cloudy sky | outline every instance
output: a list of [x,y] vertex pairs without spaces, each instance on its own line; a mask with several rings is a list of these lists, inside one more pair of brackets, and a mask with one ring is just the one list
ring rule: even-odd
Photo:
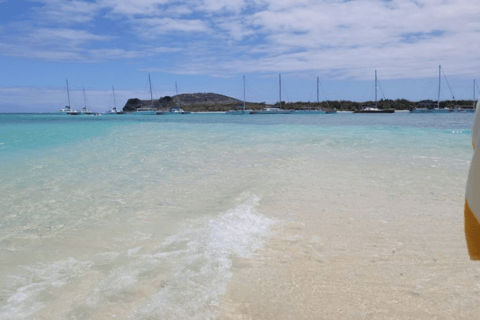
[[129,98],[148,99],[148,73],[151,77],[156,97],[175,94],[175,81],[180,93],[195,92],[215,92],[243,99],[242,75],[247,78],[247,100],[274,102],[278,99],[278,75],[282,73],[282,99],[288,101],[316,101],[316,77],[321,78],[321,98],[366,101],[374,98],[374,74],[377,69],[381,88],[378,98],[435,99],[438,88],[438,66],[442,65],[446,78],[442,78],[442,99],[472,99],[474,78],[480,78],[480,3],[475,0],[156,0],[0,0],[0,111],[54,111],[65,105],[65,79],[69,80],[74,104],[82,105],[82,86],[86,89],[90,109],[103,111],[111,107],[111,87],[115,86],[120,106]]

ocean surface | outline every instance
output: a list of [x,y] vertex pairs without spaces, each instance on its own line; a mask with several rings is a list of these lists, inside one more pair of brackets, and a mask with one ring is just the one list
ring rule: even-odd
[[[414,114],[404,113],[369,115],[340,113],[331,115],[248,115],[200,114],[163,116],[105,115],[100,117],[51,114],[0,114],[0,319],[215,319],[220,315],[224,296],[235,272],[235,260],[255,257],[274,235],[274,229],[296,218],[293,213],[308,210],[308,199],[318,200],[333,190],[346,190],[349,179],[365,182],[365,191],[381,182],[391,197],[400,194],[417,199],[432,197],[461,202],[472,152],[470,135],[474,114]],[[319,207],[312,219],[325,213]]]

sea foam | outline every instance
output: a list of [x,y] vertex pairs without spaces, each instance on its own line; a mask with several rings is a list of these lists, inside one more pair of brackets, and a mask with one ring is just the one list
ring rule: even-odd
[[[274,221],[254,212],[260,199],[253,197],[234,208],[213,218],[205,218],[187,220],[178,233],[167,237],[158,245],[153,247],[149,236],[145,237],[143,245],[133,247],[117,252],[108,252],[97,254],[85,261],[79,261],[72,258],[54,262],[25,266],[14,276],[10,275],[5,292],[8,296],[0,311],[0,319],[28,319],[36,316],[45,317],[89,317],[116,316],[142,319],[152,316],[165,319],[181,318],[200,319],[213,319],[218,314],[221,297],[225,292],[231,275],[232,257],[249,257],[262,246]],[[62,310],[54,308],[60,302]]]

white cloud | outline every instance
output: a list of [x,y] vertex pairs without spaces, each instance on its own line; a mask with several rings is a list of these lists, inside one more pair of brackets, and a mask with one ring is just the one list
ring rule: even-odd
[[93,49],[86,51],[85,55],[89,57],[89,62],[95,62],[112,60],[127,59],[134,59],[141,58],[152,57],[158,54],[167,53],[171,53],[180,51],[181,49],[177,48],[163,47],[154,47],[152,48],[141,48],[141,50],[136,50],[112,49]]
[[[96,1],[36,0],[44,4],[42,22],[34,21],[35,28],[20,30],[18,34],[7,38],[1,33],[3,43],[0,47],[1,54],[50,60],[101,61],[112,59],[136,59],[144,57],[165,56],[175,52],[174,64],[160,67],[171,72],[220,74],[224,72],[291,72],[314,69],[328,70],[337,75],[340,68],[344,77],[371,77],[363,72],[372,68],[384,68],[386,77],[418,76],[432,64],[451,64],[456,74],[480,73],[476,62],[479,48],[477,43],[480,33],[480,7],[477,0],[351,0],[189,0],[100,0]],[[94,34],[85,30],[94,30],[96,24],[119,24],[123,30],[110,33],[120,39]],[[71,28],[72,21],[79,24],[78,28]]]
[[85,57],[79,52],[71,51],[67,50],[47,49],[43,49],[29,46],[28,44],[14,44],[0,43],[0,54],[6,56],[38,60],[55,61],[67,61],[71,62],[76,61],[86,61]]
[[182,50],[181,48],[167,47],[157,47],[150,49],[150,51],[155,54],[166,53],[171,53],[178,52]]
[[147,18],[143,19],[139,19],[135,21],[137,25],[136,29],[139,35],[146,38],[153,38],[159,35],[175,32],[188,33],[208,32],[210,29],[208,25],[204,21],[200,20],[172,19],[173,18]]
[[168,0],[98,0],[99,5],[105,8],[110,8],[114,14],[118,14],[127,16],[136,15],[156,16],[161,15],[162,11],[160,7],[165,4],[172,2]]
[[6,56],[10,56],[51,61],[88,61],[88,57],[85,54],[86,50],[82,47],[86,44],[97,41],[98,42],[110,41],[112,37],[95,35],[86,31],[80,30],[61,28],[34,28],[28,30],[28,33],[18,36],[8,36],[8,40],[0,44],[0,53]]
[[223,12],[227,11],[231,12],[240,13],[246,6],[245,0],[204,0],[199,3],[197,8],[199,11],[216,12]]
[[162,10],[163,15],[169,16],[178,17],[189,15],[193,13],[194,11],[192,7],[185,4],[183,5],[174,5],[167,7]]
[[239,41],[243,39],[248,36],[255,35],[255,31],[246,24],[244,19],[225,18],[221,18],[216,20],[216,25],[217,23],[218,28],[222,29],[226,32],[225,36],[235,41]]
[[82,30],[59,28],[40,28],[38,29],[33,29],[28,37],[30,40],[49,45],[55,43],[70,47],[71,46],[78,46],[87,42],[96,41],[110,41],[112,37],[96,35],[86,31]]
[[43,3],[43,6],[35,9],[35,11],[40,19],[44,21],[52,21],[58,23],[70,24],[73,23],[85,23],[93,20],[95,15],[97,14],[101,7],[97,3],[78,0],[72,0],[68,1],[62,0],[34,0],[32,1]]

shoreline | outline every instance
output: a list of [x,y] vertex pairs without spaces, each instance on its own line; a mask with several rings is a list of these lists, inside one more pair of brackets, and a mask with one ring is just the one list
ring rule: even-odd
[[[259,209],[263,214],[278,221],[264,247],[251,259],[234,259],[232,270],[233,276],[222,301],[220,319],[391,319],[425,319],[440,318],[473,319],[480,310],[478,286],[480,268],[469,260],[463,230],[463,188],[453,195],[418,194],[414,196],[402,187],[390,187],[384,180],[376,179],[368,183],[360,172],[358,177],[340,179],[320,196],[306,190],[282,190]],[[321,169],[322,178],[328,182],[330,174]],[[370,165],[362,165],[361,172]],[[345,199],[341,194],[349,194]]]

